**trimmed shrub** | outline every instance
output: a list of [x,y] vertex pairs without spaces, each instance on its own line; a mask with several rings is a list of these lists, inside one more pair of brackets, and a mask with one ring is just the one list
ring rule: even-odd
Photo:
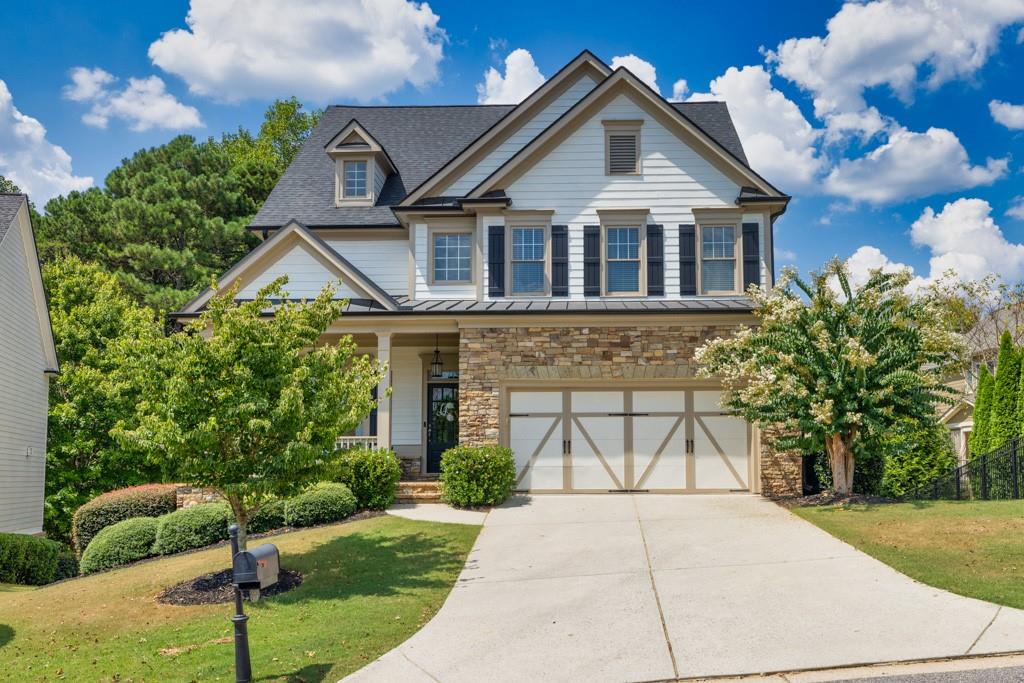
[[89,574],[138,561],[152,555],[152,550],[157,533],[158,519],[151,517],[135,517],[105,527],[92,539],[81,556],[80,569],[83,574]]
[[508,498],[514,486],[516,470],[512,449],[493,445],[477,446],[457,446],[442,453],[440,482],[443,499],[450,504],[459,507],[499,504]]
[[401,467],[397,456],[393,451],[386,449],[353,448],[343,451],[340,455],[341,480],[355,496],[360,509],[385,509],[394,502],[397,484],[401,475]]
[[166,555],[207,546],[228,539],[228,528],[233,518],[229,507],[222,503],[207,503],[177,510],[159,518],[153,550],[154,554]]
[[286,501],[282,499],[272,499],[262,504],[252,516],[248,522],[247,529],[247,534],[263,533],[286,526]]
[[357,509],[357,502],[355,497],[346,485],[334,483],[322,483],[288,501],[286,507],[286,517],[288,525],[296,527],[305,527],[339,521],[351,515]]
[[68,548],[63,548],[60,552],[57,557],[56,569],[53,581],[58,581],[78,576],[79,572],[79,565],[78,560],[73,551]]
[[61,544],[53,540],[22,534],[0,533],[0,582],[30,585],[42,585],[52,582],[56,573],[58,559],[61,549]]
[[996,449],[1007,443],[1021,432],[1017,419],[1017,410],[1018,394],[1021,381],[1020,362],[1020,355],[1008,331],[1004,331],[1001,337],[993,390],[991,411],[988,428],[989,449]]
[[973,415],[974,426],[969,440],[970,458],[987,453],[990,449],[990,429],[992,408],[995,386],[995,382],[986,365],[982,365],[980,371],[976,389],[975,404]]
[[93,538],[104,528],[121,521],[135,517],[156,517],[176,510],[176,484],[150,484],[121,489],[104,493],[78,508],[72,519],[72,542],[80,557]]

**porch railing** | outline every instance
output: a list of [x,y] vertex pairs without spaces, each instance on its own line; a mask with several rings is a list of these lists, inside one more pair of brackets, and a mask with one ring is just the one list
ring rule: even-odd
[[337,438],[336,443],[336,450],[342,450],[352,448],[361,448],[376,449],[378,445],[378,440],[376,436],[342,436]]
[[959,500],[978,500],[1021,499],[1024,488],[1024,437],[1014,437],[1007,443],[993,451],[975,456],[962,465],[955,468],[949,473],[939,476],[909,492],[903,499],[932,500],[946,499]]

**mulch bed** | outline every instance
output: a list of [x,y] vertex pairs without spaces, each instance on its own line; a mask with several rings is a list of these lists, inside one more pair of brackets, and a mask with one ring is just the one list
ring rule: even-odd
[[[234,589],[232,585],[232,569],[226,569],[218,572],[210,573],[182,582],[160,593],[156,598],[159,603],[175,605],[201,605],[227,603],[234,601]],[[303,578],[302,573],[281,568],[278,583],[260,592],[260,599],[284,593],[301,585]],[[247,592],[243,591],[243,599],[248,600]]]
[[829,491],[809,496],[775,499],[776,503],[788,509],[803,507],[861,504],[883,504],[899,502],[895,499],[881,496],[862,494],[850,494],[844,495]]

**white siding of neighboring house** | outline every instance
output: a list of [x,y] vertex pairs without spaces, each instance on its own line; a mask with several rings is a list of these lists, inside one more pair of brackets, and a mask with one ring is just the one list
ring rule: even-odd
[[48,397],[48,381],[43,372],[46,367],[42,337],[32,290],[25,243],[22,233],[16,224],[9,229],[0,245],[0,289],[3,293],[3,313],[0,317],[0,531],[32,534],[42,532],[45,476]]
[[[568,224],[569,238],[570,299],[583,299],[583,226],[600,224],[597,209],[650,208],[649,223],[664,225],[665,271],[665,298],[679,299],[678,224],[694,222],[692,208],[733,207],[740,187],[627,96],[620,95],[592,117],[551,152],[506,188],[515,208],[553,210],[552,224]],[[603,119],[643,119],[641,131],[642,174],[637,176],[606,176],[605,171],[605,147]],[[763,255],[764,237],[762,225],[762,270],[765,266]],[[483,243],[485,264],[487,242]]]
[[[290,279],[284,288],[292,299],[311,299],[316,297],[326,283],[339,281],[339,275],[324,265],[302,244],[296,244],[254,278],[240,290],[238,297],[244,299],[253,299],[259,290],[281,275],[287,275]],[[367,295],[344,285],[339,285],[334,298],[354,298],[365,299]]]
[[466,194],[558,118],[595,87],[595,81],[588,76],[584,75],[553,102],[539,112],[486,156],[475,166],[438,194],[444,196],[462,196]]
[[[426,224],[414,224],[415,264],[415,290],[413,298],[418,299],[477,299],[477,288],[475,282],[467,284],[430,284],[428,248],[428,230]],[[408,264],[408,256],[400,263]],[[396,262],[396,267],[400,267]]]
[[407,294],[408,286],[408,241],[403,239],[387,239],[371,240],[363,238],[356,239],[338,238],[331,237],[325,240],[335,251],[350,262],[371,280],[393,296]]

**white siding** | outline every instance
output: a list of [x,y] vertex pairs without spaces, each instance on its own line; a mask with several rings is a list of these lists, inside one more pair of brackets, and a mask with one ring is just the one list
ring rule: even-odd
[[43,372],[46,364],[36,306],[32,291],[25,242],[18,226],[19,216],[0,244],[0,291],[4,292],[3,314],[0,318],[0,532],[37,533],[42,531],[46,454],[48,382]]
[[[413,298],[418,299],[476,299],[477,294],[475,282],[467,284],[458,284],[430,285],[428,249],[428,228],[426,224],[415,224],[414,228],[415,262],[415,292]],[[402,263],[407,263],[407,257],[402,260]]]
[[391,410],[392,420],[392,445],[399,446],[419,445],[421,441],[422,409],[424,391],[422,361],[419,354],[430,353],[429,349],[414,347],[393,347],[391,355],[391,380],[393,389]]
[[[597,209],[650,209],[649,222],[665,226],[665,298],[679,298],[678,224],[694,222],[692,208],[697,207],[733,207],[740,187],[627,96],[620,95],[592,117],[555,149],[505,189],[518,209],[555,210],[551,223],[569,225],[570,299],[583,299],[583,226],[600,224]],[[641,138],[642,174],[635,176],[606,176],[605,171],[605,148],[603,119],[642,119]]]
[[[340,276],[325,266],[302,244],[296,244],[281,257],[270,265],[239,291],[239,298],[252,299],[259,290],[281,275],[287,275],[290,279],[284,287],[292,299],[314,299],[328,282],[338,283]],[[337,287],[336,298],[366,298],[367,295],[342,284]]]
[[403,295],[408,293],[408,242],[403,239],[386,239],[374,240],[360,239],[330,238],[325,241],[339,254],[350,262],[371,280],[392,295]]
[[539,112],[502,143],[493,150],[478,163],[439,194],[445,196],[463,196],[471,190],[582,98],[596,86],[595,81],[588,76],[584,75],[553,102]]

